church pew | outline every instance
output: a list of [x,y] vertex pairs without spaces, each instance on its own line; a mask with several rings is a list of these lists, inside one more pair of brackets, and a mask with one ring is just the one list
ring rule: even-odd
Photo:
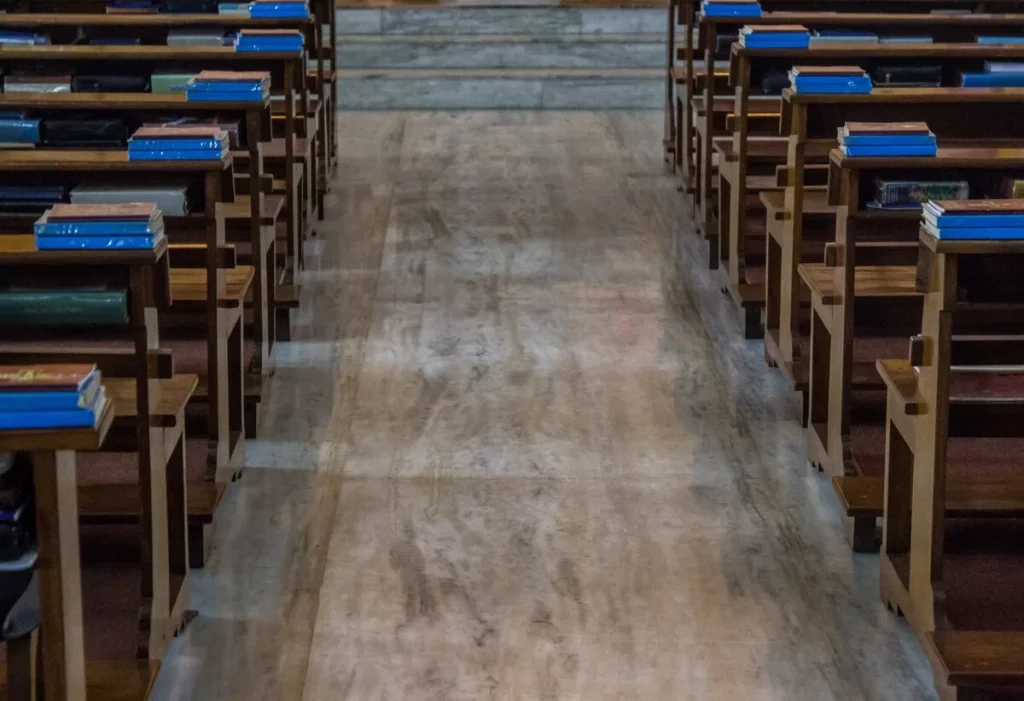
[[[765,287],[765,352],[770,364],[778,366],[799,391],[806,392],[807,357],[801,350],[801,341],[807,334],[797,266],[820,248],[805,245],[804,203],[812,197],[820,218],[828,216],[817,193],[807,194],[805,187],[807,154],[835,144],[837,129],[849,121],[896,121],[919,120],[924,113],[940,141],[1001,137],[1016,139],[1021,136],[1019,121],[1012,116],[1024,98],[1024,89],[925,88],[915,89],[877,89],[868,95],[852,96],[805,95],[784,91],[782,127],[789,140],[787,163],[790,175],[786,191],[784,220],[781,229],[781,241],[770,237],[768,258],[779,260],[766,268]],[[833,238],[829,227],[818,225],[814,229],[819,244]],[[1001,47],[1012,52],[1014,47]]]
[[[672,146],[684,178],[694,175],[696,166],[691,150],[684,147],[683,142],[692,143],[696,121],[691,113],[694,109],[691,101],[697,94],[704,94],[707,101],[709,89],[714,94],[728,95],[729,91],[722,86],[702,79],[706,74],[706,66],[714,65],[718,75],[728,75],[729,56],[719,56],[717,64],[713,62],[718,34],[723,29],[733,32],[745,25],[801,24],[811,29],[862,29],[872,31],[882,36],[898,36],[909,32],[933,36],[938,42],[973,41],[974,35],[980,32],[996,32],[1001,35],[1017,35],[1021,33],[1021,15],[1001,14],[946,15],[927,13],[928,5],[920,5],[921,11],[908,11],[897,13],[880,12],[878,6],[864,8],[862,2],[852,5],[845,3],[822,4],[800,11],[767,12],[760,17],[744,18],[718,18],[699,15],[696,33],[696,47],[679,47],[677,58],[684,63],[675,68],[675,84],[681,84],[690,74],[699,85],[688,83],[687,98],[677,97],[675,105],[682,111],[675,119],[678,125],[691,125],[688,131],[682,128],[675,130],[676,143]],[[699,182],[687,182],[688,189],[699,187]],[[701,67],[694,65],[694,59],[702,59]]]
[[[1019,278],[1024,252],[1022,241],[939,241],[922,229],[919,287],[924,296],[920,335],[910,340],[904,358],[877,362],[887,393],[883,543],[880,558],[880,594],[886,605],[904,615],[931,664],[939,697],[959,701],[1020,698],[1024,691],[1024,620],[1019,600],[1024,586],[1019,519],[1024,515],[1024,374],[1024,309]],[[995,320],[1003,326],[1004,334],[975,336],[967,344],[959,335],[972,326],[990,326]],[[1024,153],[1018,152],[1014,170],[1024,169]]]
[[[967,180],[973,193],[996,193],[1002,176],[1021,172],[1021,149],[972,147],[968,148],[941,148],[937,158],[899,158],[873,159],[843,157],[838,148],[831,155],[834,176],[828,195],[837,208],[835,251],[829,263],[800,265],[800,274],[810,291],[811,313],[808,450],[809,459],[832,476],[845,478],[835,484],[843,504],[857,503],[857,514],[850,513],[849,531],[854,549],[870,550],[877,546],[875,518],[881,515],[882,501],[868,502],[865,494],[847,497],[846,488],[858,491],[864,484],[849,478],[882,476],[878,451],[882,422],[877,415],[883,406],[877,394],[883,389],[874,370],[876,360],[920,330],[921,304],[917,245],[920,212],[867,210],[863,203],[875,177]],[[1005,330],[990,324],[984,331],[996,334]],[[1024,143],[1023,133],[1017,143]]]
[[[734,43],[730,67],[734,89],[736,128],[731,141],[724,140],[712,149],[704,139],[699,155],[696,211],[697,227],[709,240],[712,252],[709,260],[713,268],[729,259],[728,277],[723,279],[723,286],[741,284],[742,260],[729,260],[733,250],[748,250],[747,246],[740,246],[747,221],[747,209],[758,200],[746,195],[762,185],[749,179],[748,174],[758,175],[750,165],[755,161],[763,161],[762,170],[777,161],[786,162],[788,151],[783,138],[753,142],[748,138],[755,133],[744,118],[751,113],[764,114],[766,102],[756,87],[764,73],[787,70],[794,65],[859,65],[870,73],[873,68],[898,62],[902,65],[929,65],[943,68],[945,82],[953,83],[958,70],[980,70],[986,60],[1010,60],[1024,55],[1019,46],[998,46],[971,44],[886,44],[859,46],[850,44],[804,49],[749,49]],[[719,150],[719,162],[729,163],[725,175],[731,178],[730,211],[724,212],[718,208],[712,173],[712,152]],[[823,160],[827,150],[805,155]],[[779,131],[757,133],[758,136],[779,136]],[[737,298],[738,305],[745,306],[748,300]],[[705,133],[714,130],[709,122],[704,128]],[[758,241],[754,249],[759,256],[760,246]],[[755,306],[760,299],[749,300]],[[727,219],[728,228],[722,224]],[[750,102],[756,96],[757,103]]]
[[[663,145],[667,159],[672,163],[673,171],[683,168],[687,181],[691,175],[692,158],[690,150],[680,148],[682,129],[687,117],[689,98],[697,93],[694,82],[705,75],[705,66],[694,66],[702,54],[697,46],[700,34],[699,25],[704,18],[700,12],[698,0],[670,0],[667,6],[667,57],[665,71],[666,96]],[[765,16],[826,12],[864,13],[889,11],[893,8],[880,0],[851,0],[838,3],[830,3],[819,0],[761,0],[760,5]],[[1024,7],[1020,0],[910,0],[901,4],[900,9],[917,15],[944,10],[965,10],[975,13],[1001,13],[1020,12]],[[686,144],[692,143],[692,132],[687,131]],[[792,24],[801,22],[779,19],[782,24]],[[747,23],[733,20],[733,25]]]
[[[95,363],[103,374],[111,415],[105,442],[79,454],[69,479],[78,485],[74,496],[76,569],[79,546],[77,521],[81,521],[82,580],[85,597],[85,652],[88,659],[121,665],[122,672],[134,677],[153,668],[145,660],[158,662],[185,621],[189,601],[186,512],[187,508],[185,406],[198,381],[195,375],[174,375],[159,347],[158,312],[171,303],[168,285],[168,246],[165,238],[153,251],[33,251],[0,254],[0,278],[10,283],[50,289],[72,288],[99,279],[109,279],[116,289],[127,290],[127,324],[8,327],[0,331],[0,364]],[[132,519],[115,531],[104,517],[102,503],[111,503]],[[111,481],[124,454],[132,454],[132,469],[122,482]],[[149,684],[135,684],[135,692]]]
[[[172,268],[170,281],[173,303],[160,320],[165,345],[175,351],[179,368],[201,376],[189,408],[190,420],[204,432],[206,451],[196,451],[203,465],[196,467],[193,490],[203,502],[217,505],[225,483],[238,474],[244,462],[244,352],[242,304],[254,271],[248,265],[226,270],[223,266],[224,222],[219,213],[219,203],[230,203],[234,195],[231,156],[221,161],[129,161],[124,150],[37,150],[0,152],[0,179],[16,173],[24,183],[27,171],[34,171],[35,181],[45,181],[48,174],[69,181],[86,177],[94,183],[131,174],[144,183],[147,178],[172,176],[193,182],[202,190],[203,209],[178,222],[170,218],[167,232],[173,243],[178,228],[205,232],[203,267],[197,270]],[[213,511],[190,519],[189,528],[193,566],[201,566],[208,544]]]
[[[173,47],[150,45],[137,46],[43,45],[39,46],[0,46],[0,66],[8,67],[31,66],[73,66],[79,70],[111,70],[124,73],[131,64],[152,68],[178,68],[188,66],[196,69],[241,70],[263,70],[271,72],[273,92],[284,95],[286,118],[284,145],[285,163],[296,163],[297,123],[294,96],[299,95],[299,115],[309,114],[309,94],[304,81],[305,61],[303,53],[239,53],[228,47]],[[283,174],[283,190],[288,200],[287,235],[287,252],[291,284],[301,262],[302,240],[306,233],[299,229],[300,211],[305,207],[299,196],[300,186],[295,168],[285,168]]]

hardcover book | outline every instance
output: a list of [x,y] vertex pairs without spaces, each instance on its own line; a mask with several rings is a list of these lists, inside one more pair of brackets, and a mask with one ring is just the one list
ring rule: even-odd
[[1001,188],[1003,197],[1007,199],[1020,198],[1024,198],[1024,179],[1018,179],[1010,177],[1005,177],[1002,182],[1002,188]]
[[876,200],[884,206],[906,204],[912,204],[919,205],[929,200],[940,199],[967,199],[969,195],[969,186],[966,180],[952,181],[923,181],[889,180],[877,178],[874,183]]
[[0,366],[0,393],[9,392],[69,392],[80,393],[100,375],[95,364],[46,364],[42,365],[10,366]]
[[54,205],[46,215],[47,220],[51,222],[86,220],[129,221],[153,221],[160,215],[160,211],[154,203],[148,202],[137,202],[135,203],[105,204],[68,204],[62,203]]
[[965,215],[988,214],[1024,214],[1024,199],[976,199],[974,200],[935,200],[928,203],[928,208],[940,215],[949,214]]
[[37,249],[41,250],[153,250],[164,234],[159,234],[154,236],[65,236],[41,237],[37,239]]
[[93,403],[85,408],[62,411],[28,411],[0,412],[0,430],[26,430],[72,428],[88,428],[96,425],[106,406],[107,402],[105,390],[101,389]]
[[880,146],[876,147],[868,146],[844,146],[840,148],[847,157],[928,157],[936,155],[937,148],[934,144],[925,146]]
[[867,75],[861,67],[855,66],[794,66],[791,70],[792,76],[805,76],[818,77],[833,76],[837,77],[858,76],[865,76]]
[[877,134],[899,134],[903,135],[918,134],[932,134],[926,122],[847,122],[840,132],[844,135]]

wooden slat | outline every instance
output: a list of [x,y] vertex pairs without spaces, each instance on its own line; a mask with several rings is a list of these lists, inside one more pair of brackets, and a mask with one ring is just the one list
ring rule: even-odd
[[[204,302],[208,299],[207,290],[206,270],[198,268],[175,268],[170,270],[170,279],[173,302]],[[253,279],[255,269],[251,266],[241,265],[224,271],[225,285],[218,295],[218,299],[223,303],[228,303],[235,306],[242,302]]]
[[[137,522],[140,514],[139,487],[133,484],[121,485],[79,485],[78,490],[78,502],[80,518],[93,522]],[[217,482],[190,482],[187,486],[188,512],[189,520],[196,523],[210,523],[226,490],[226,484]]]
[[937,632],[928,634],[928,638],[937,654],[946,683],[956,686],[1024,686],[1024,632],[988,632],[957,631],[953,632]]
[[[173,426],[177,417],[184,409],[198,385],[198,376],[191,374],[181,374],[170,378],[150,381],[156,386],[156,390],[150,392],[150,417],[155,426]],[[135,379],[117,378],[104,378],[103,383],[107,390],[107,396],[114,402],[115,418],[137,417],[136,390],[136,383]]]

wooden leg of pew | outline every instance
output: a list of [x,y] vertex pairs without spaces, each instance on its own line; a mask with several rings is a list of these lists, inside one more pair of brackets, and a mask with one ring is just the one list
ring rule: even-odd
[[744,325],[744,339],[749,340],[755,340],[763,338],[764,330],[761,318],[761,307],[757,305],[750,305],[743,307]]
[[204,567],[209,558],[213,533],[213,524],[190,522],[188,526],[188,566],[193,569],[200,569]]
[[291,310],[286,307],[279,306],[275,309],[276,329],[278,339],[286,342],[292,340],[291,319]]
[[859,516],[857,517],[844,517],[844,525],[847,538],[852,550],[859,553],[877,552],[879,548],[879,535],[876,517]]
[[34,631],[26,637],[6,641],[6,671],[7,693],[6,697],[8,701],[36,701],[41,698],[40,687],[38,644],[38,631]]

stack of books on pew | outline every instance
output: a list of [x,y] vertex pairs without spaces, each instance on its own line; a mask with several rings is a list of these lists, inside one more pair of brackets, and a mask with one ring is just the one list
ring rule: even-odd
[[170,46],[221,47],[231,44],[226,43],[226,32],[222,29],[190,28],[173,28],[168,31],[166,44]]
[[870,32],[863,31],[841,30],[816,30],[810,40],[810,47],[840,44],[863,44],[867,45],[880,43],[878,35]]
[[283,29],[242,29],[238,34],[235,43],[235,50],[241,52],[283,52],[288,53],[301,51],[303,47],[303,35],[299,30]]
[[135,131],[128,143],[128,160],[222,160],[229,151],[229,140],[227,132],[215,126],[174,126],[152,127],[144,126]]
[[0,45],[45,45],[50,44],[50,40],[48,36],[37,33],[13,31],[6,31],[0,31]]
[[1024,36],[976,36],[976,42],[980,44],[996,45],[1017,44],[1024,44]]
[[108,402],[99,371],[95,365],[70,365],[0,366],[0,430],[21,430],[95,427]]
[[288,18],[304,18],[309,16],[309,8],[306,0],[254,0],[249,7],[249,15],[254,18],[273,18],[277,19]]
[[984,72],[978,73],[964,72],[960,73],[960,83],[962,87],[1024,87],[1024,63],[985,61]]
[[143,202],[118,205],[57,204],[48,210],[34,225],[37,250],[153,250],[164,235],[164,224],[162,211],[153,203]]
[[923,228],[935,238],[951,240],[1013,240],[1024,239],[1024,199],[984,199],[982,200],[933,200],[925,203],[922,212]]
[[115,0],[105,5],[105,10],[106,14],[157,14],[159,10],[157,3],[147,0]]
[[925,122],[847,122],[845,126],[838,130],[838,139],[843,155],[850,157],[934,157],[937,152],[937,144],[935,136]]
[[875,210],[920,210],[924,202],[931,200],[966,200],[969,196],[969,185],[966,180],[936,181],[904,180],[888,180],[877,177],[874,182],[875,188],[875,199],[867,203],[867,208]]
[[222,71],[204,70],[192,78],[187,84],[186,93],[188,101],[250,101],[259,102],[267,98],[270,91],[270,74],[265,72]]
[[761,17],[762,10],[758,0],[703,0],[701,7],[703,14],[708,17]]
[[3,76],[3,92],[14,93],[59,93],[72,92],[72,78],[71,74],[54,75],[15,74]]
[[248,0],[247,2],[224,2],[218,3],[218,14],[228,16],[239,16],[248,17],[250,12],[249,4]]
[[33,148],[40,142],[40,120],[28,118],[27,113],[18,111],[0,111],[0,149],[18,149]]
[[872,82],[869,76],[862,68],[855,66],[793,66],[788,75],[794,92],[812,94],[866,94],[872,91]]
[[809,47],[810,35],[808,29],[801,25],[759,25],[755,26],[745,26],[740,30],[739,41],[742,46],[749,48],[784,48],[805,49]]
[[18,213],[33,214],[40,214],[54,204],[65,201],[68,195],[67,188],[63,185],[0,185],[0,212],[12,214]]

